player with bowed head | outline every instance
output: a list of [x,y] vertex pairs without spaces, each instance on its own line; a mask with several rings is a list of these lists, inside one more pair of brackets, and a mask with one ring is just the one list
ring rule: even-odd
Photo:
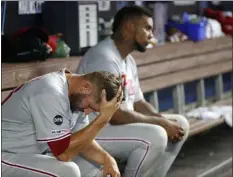
[[[120,177],[120,173],[115,159],[96,142],[95,138],[100,131],[110,120],[112,116],[119,107],[123,96],[121,82],[121,78],[115,75],[105,71],[92,73],[81,75],[70,73],[66,68],[61,71],[50,73],[36,78],[25,83],[13,91],[2,103],[2,175],[10,177],[40,177],[44,176],[55,177],[87,177],[91,176],[100,177],[110,175],[113,177]],[[93,111],[100,113],[94,122],[88,123],[88,119],[85,115]]]

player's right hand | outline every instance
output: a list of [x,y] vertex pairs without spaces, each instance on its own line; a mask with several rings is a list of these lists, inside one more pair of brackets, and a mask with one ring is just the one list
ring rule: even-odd
[[114,158],[109,155],[104,159],[103,170],[103,177],[119,177],[121,176],[117,163]]
[[176,142],[182,140],[185,133],[185,132],[181,126],[176,120],[162,119],[162,126],[166,131],[168,135],[168,139],[172,141],[172,142]]
[[109,121],[116,111],[120,106],[121,102],[123,98],[123,95],[122,88],[121,86],[118,90],[117,94],[116,95],[112,100],[108,101],[106,99],[106,91],[104,90],[103,89],[101,95],[100,112],[100,116],[107,120],[108,121]]

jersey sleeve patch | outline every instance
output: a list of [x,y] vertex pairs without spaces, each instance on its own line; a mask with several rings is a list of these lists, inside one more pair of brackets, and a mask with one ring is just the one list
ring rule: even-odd
[[63,117],[61,115],[57,115],[53,118],[53,122],[57,125],[61,125],[63,122]]

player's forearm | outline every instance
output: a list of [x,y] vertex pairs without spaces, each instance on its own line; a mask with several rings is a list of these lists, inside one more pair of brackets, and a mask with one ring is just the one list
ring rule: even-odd
[[149,103],[145,100],[141,100],[137,102],[134,105],[134,110],[137,112],[141,113],[145,115],[158,117],[162,117],[161,114],[157,113],[157,110]]
[[148,123],[153,124],[160,125],[160,119],[158,117],[145,115],[141,113],[139,113],[135,111],[130,111],[122,109],[119,109],[114,115],[111,120],[110,123],[113,125],[118,125],[134,123]]
[[92,142],[81,152],[81,156],[82,155],[87,159],[91,161],[93,161],[101,165],[105,164],[104,163],[104,159],[110,155],[94,140],[92,140]]
[[97,135],[100,130],[109,122],[102,120],[106,120],[100,116],[102,115],[100,115],[91,123],[88,126],[81,130],[72,134],[70,142],[68,148],[65,150],[66,151],[57,157],[61,160],[66,161],[68,161],[72,159],[72,158],[84,150],[92,141]]

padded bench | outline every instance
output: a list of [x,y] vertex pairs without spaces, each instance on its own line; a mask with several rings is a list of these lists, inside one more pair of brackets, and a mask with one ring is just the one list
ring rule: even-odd
[[[185,83],[197,80],[198,82],[197,87],[196,85],[198,99],[194,106],[202,106],[207,104],[207,100],[205,98],[204,79],[211,76],[216,77],[215,82],[216,96],[213,103],[217,104],[219,100],[224,104],[231,104],[231,98],[224,103],[223,83],[222,74],[232,71],[232,37],[220,37],[222,38],[212,39],[196,43],[189,41],[181,43],[166,44],[165,46],[158,47],[151,49],[144,53],[134,52],[133,55],[137,63],[140,83],[143,92],[149,94],[149,99],[151,104],[158,109],[159,107],[157,91],[169,87],[173,87],[173,95],[174,109],[168,111],[176,113],[184,114],[189,105],[185,105],[184,84]],[[69,57],[71,58],[53,59],[49,59],[44,62],[38,62],[14,64],[2,63],[2,100],[16,87],[28,80],[34,77],[50,72],[59,70],[63,68],[67,68],[74,72],[80,60],[80,57]],[[212,121],[204,121],[196,119],[189,119],[191,127],[190,136],[200,133],[220,124],[225,120],[221,119]]]

